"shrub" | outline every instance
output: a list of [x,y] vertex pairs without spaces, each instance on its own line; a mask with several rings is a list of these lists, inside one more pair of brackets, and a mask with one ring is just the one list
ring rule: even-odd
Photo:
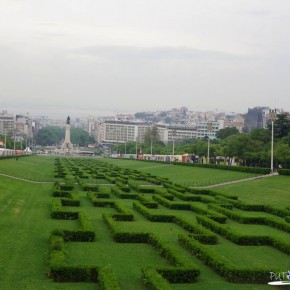
[[142,280],[147,289],[152,290],[170,290],[171,288],[169,283],[154,269],[150,267],[142,269]]

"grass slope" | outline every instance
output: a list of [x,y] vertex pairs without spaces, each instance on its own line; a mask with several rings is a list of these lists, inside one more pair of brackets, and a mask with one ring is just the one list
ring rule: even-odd
[[258,176],[258,175],[249,173],[239,172],[224,170],[219,170],[215,169],[176,165],[159,163],[160,162],[146,162],[138,160],[127,160],[107,158],[101,161],[116,165],[121,168],[127,168],[134,169],[154,175],[161,177],[165,177],[179,184],[187,186],[205,186],[209,185],[222,183]]
[[[75,229],[79,227],[77,221],[70,221],[54,220],[50,218],[51,184],[35,184],[0,176],[0,289],[10,290],[15,289],[99,289],[97,284],[89,283],[56,283],[47,277],[47,256],[50,232],[57,228],[64,228]],[[129,290],[144,289],[140,279],[140,268],[149,265],[166,265],[167,261],[160,257],[149,245],[117,244],[113,241],[109,232],[102,219],[102,213],[110,214],[116,210],[109,208],[94,208],[87,199],[86,194],[77,188],[81,201],[81,209],[85,211],[92,222],[97,235],[96,242],[90,243],[67,243],[70,264],[93,265],[111,264],[123,289]],[[142,230],[154,232],[184,255],[189,258],[201,268],[201,274],[197,283],[187,284],[170,284],[171,288],[175,290],[196,289],[200,290],[211,289],[226,289],[251,290],[274,289],[267,285],[235,284],[227,282],[196,258],[179,246],[177,242],[177,234],[185,232],[182,228],[170,223],[150,223],[140,214],[134,211],[135,222],[119,222],[121,228],[126,231],[138,232]],[[218,187],[217,191],[238,195],[241,200],[254,203],[266,203],[282,207],[289,205],[288,199],[290,186],[290,178],[278,176],[251,182]],[[243,247],[235,245],[219,236],[219,244],[214,246],[207,246],[236,263],[251,263],[251,259],[256,259],[254,263],[268,265],[271,272],[271,265],[280,266],[288,270],[289,262],[288,256],[269,247]],[[208,169],[201,169],[173,166],[154,167],[149,163],[132,161],[136,169],[172,179],[178,184],[190,177],[198,175],[205,183],[212,182],[212,176],[220,177],[223,183],[225,178],[237,178],[236,172]],[[15,176],[21,176],[24,170],[26,176],[30,179],[37,178],[37,173],[41,174],[41,180],[49,180],[53,178],[54,158],[38,157],[30,157],[16,160],[0,160],[0,172],[4,166]],[[227,226],[241,232],[263,235],[272,228],[259,225],[243,225],[229,220]],[[159,206],[158,211],[170,214],[174,213],[189,218],[195,219],[195,213],[187,211],[175,211]],[[275,229],[272,234],[279,235],[286,240],[290,239],[289,234]],[[132,210],[132,200],[118,200],[123,206]],[[117,165],[124,167],[126,163],[118,161]],[[111,194],[110,199],[119,199]]]

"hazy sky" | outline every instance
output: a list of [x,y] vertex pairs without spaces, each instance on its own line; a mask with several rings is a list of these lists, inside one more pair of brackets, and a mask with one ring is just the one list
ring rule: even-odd
[[62,116],[71,116],[103,115],[107,113],[126,113],[149,110],[153,111],[185,106],[192,110],[223,110],[245,113],[248,107],[263,106],[282,108],[290,111],[290,0],[112,0],[0,0],[0,110],[6,109],[14,113],[23,113],[28,112],[33,115]]

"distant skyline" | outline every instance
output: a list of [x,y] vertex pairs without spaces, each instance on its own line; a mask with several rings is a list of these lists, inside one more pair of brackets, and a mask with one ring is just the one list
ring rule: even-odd
[[113,0],[101,1],[85,0],[81,1],[71,0],[0,0],[0,110],[35,115],[43,115],[51,117],[101,115],[147,111],[167,110],[184,106],[193,111],[222,111],[246,113],[248,108],[259,106],[266,106],[290,111],[290,36],[290,0],[203,0],[160,0],[156,1],[126,0],[121,1]]

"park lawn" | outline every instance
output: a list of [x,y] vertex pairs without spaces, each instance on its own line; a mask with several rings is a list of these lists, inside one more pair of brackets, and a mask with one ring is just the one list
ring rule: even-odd
[[27,156],[26,156],[24,157],[13,158],[5,159],[0,159],[0,173],[2,173],[20,178],[37,181],[55,181],[54,175],[54,171],[55,167],[54,163],[55,159],[54,157]]
[[285,254],[274,248],[269,246],[253,246],[237,245],[226,239],[219,237],[219,242],[215,245],[204,245],[209,250],[219,254],[223,257],[227,259],[233,265],[240,268],[244,268],[255,267],[264,269],[270,271],[276,272],[276,273],[285,271],[285,269],[290,269],[290,262],[289,255]]
[[282,208],[285,208],[286,206],[290,206],[290,176],[273,176],[271,177],[254,180],[247,182],[238,183],[221,186],[214,188],[215,191],[232,195],[238,196],[239,200],[243,201],[250,204],[263,204],[275,206]]
[[[88,290],[97,289],[95,283],[82,283],[78,284],[74,283],[56,283],[47,277],[48,270],[47,263],[47,254],[49,243],[49,237],[53,229],[60,227],[71,229],[75,229],[79,227],[75,222],[71,222],[69,227],[68,221],[51,220],[50,215],[51,191],[52,185],[47,183],[43,184],[30,183],[6,177],[0,176],[0,249],[0,289],[6,290],[25,289],[34,290],[45,289],[49,290],[54,289],[65,289],[74,290],[81,289]],[[14,159],[9,162],[16,162]]]
[[[78,229],[78,221],[66,221],[54,220],[50,218],[50,206],[52,199],[51,192],[52,184],[34,184],[0,176],[0,248],[0,289],[10,290],[15,289],[82,289],[86,290],[99,289],[99,285],[94,283],[56,283],[47,277],[48,268],[47,261],[47,254],[49,246],[49,237],[52,230],[61,228]],[[81,207],[92,221],[96,234],[96,241],[92,243],[67,243],[69,254],[69,260],[71,264],[85,264],[100,265],[97,263],[111,263],[123,289],[144,289],[140,277],[140,268],[147,265],[163,263],[166,265],[167,261],[163,260],[149,245],[124,244],[120,245],[113,242],[109,231],[102,218],[102,213],[111,214],[117,211],[112,208],[94,208],[87,198],[86,193],[77,188],[81,202]],[[273,289],[267,285],[233,284],[226,281],[177,244],[177,235],[185,232],[182,228],[170,223],[151,223],[133,209],[133,200],[124,200],[110,194],[110,199],[115,200],[133,212],[136,221],[130,222],[118,222],[124,231],[150,231],[154,232],[196,263],[201,268],[201,275],[196,283],[186,284],[169,284],[173,290],[197,289],[201,290],[210,289],[224,289],[251,290]],[[245,248],[240,251],[238,246],[226,241],[212,247],[222,254],[228,255],[227,250],[234,255],[233,258],[242,263],[244,254],[248,256],[243,261],[251,263],[251,259],[258,263],[267,265],[278,256],[277,263],[281,262],[282,271],[289,260],[287,256],[280,252],[277,256],[271,247],[263,251],[263,247],[257,251],[251,250],[249,255]],[[255,181],[232,185],[248,188],[254,182],[269,182],[262,186],[257,186],[254,192],[262,197],[265,189],[280,192],[280,197],[284,198],[284,207],[290,203],[285,201],[289,193],[290,177],[278,176]],[[23,161],[36,164],[27,168],[27,176],[32,176],[36,174],[37,163],[46,178],[53,176],[55,159],[50,157],[25,157]],[[253,231],[254,235],[260,231],[262,235],[265,226],[255,225],[241,225],[228,220],[228,227],[240,227],[241,232]],[[190,211],[170,210],[162,206],[154,210],[161,213],[179,215],[195,220],[195,214]],[[0,168],[7,161],[5,166],[15,172],[22,172],[24,163],[14,167],[21,159],[0,160]],[[206,175],[203,168],[193,168],[201,171],[202,178],[210,180],[216,170],[212,169]],[[238,195],[239,199],[247,201],[242,195],[233,190],[224,191],[220,186],[214,190]],[[188,167],[167,165],[170,170],[175,169],[175,174],[179,175],[181,170]],[[279,186],[274,182],[270,182],[272,178],[284,183],[288,191]],[[85,159],[85,163],[89,165],[93,162],[99,162],[95,159]],[[109,193],[111,187],[103,184],[102,189]],[[266,232],[278,230],[267,227]],[[276,205],[277,200],[273,198],[272,205]],[[287,240],[287,233],[280,231],[283,235]],[[147,167],[149,174],[158,175],[152,172]],[[262,199],[258,199],[259,203],[264,203]],[[125,266],[128,256],[128,267]],[[164,173],[160,169],[159,175]],[[228,171],[217,170],[223,173]],[[143,260],[139,266],[139,260]],[[143,165],[148,163],[142,161]]]
[[138,170],[142,172],[149,173],[160,177],[167,178],[175,183],[186,186],[205,186],[227,182],[258,176],[257,174],[247,173],[227,170],[223,170],[190,166],[184,166],[176,164],[176,165],[160,163],[161,162],[148,162],[137,160],[133,160],[111,159],[106,158],[101,160],[103,162],[109,163],[122,168],[128,168]]
[[228,228],[232,229],[240,233],[242,233],[246,235],[265,236],[273,237],[274,238],[278,238],[289,243],[290,243],[290,237],[289,233],[272,227],[266,225],[250,224],[242,224],[228,219],[226,225],[227,223]]

